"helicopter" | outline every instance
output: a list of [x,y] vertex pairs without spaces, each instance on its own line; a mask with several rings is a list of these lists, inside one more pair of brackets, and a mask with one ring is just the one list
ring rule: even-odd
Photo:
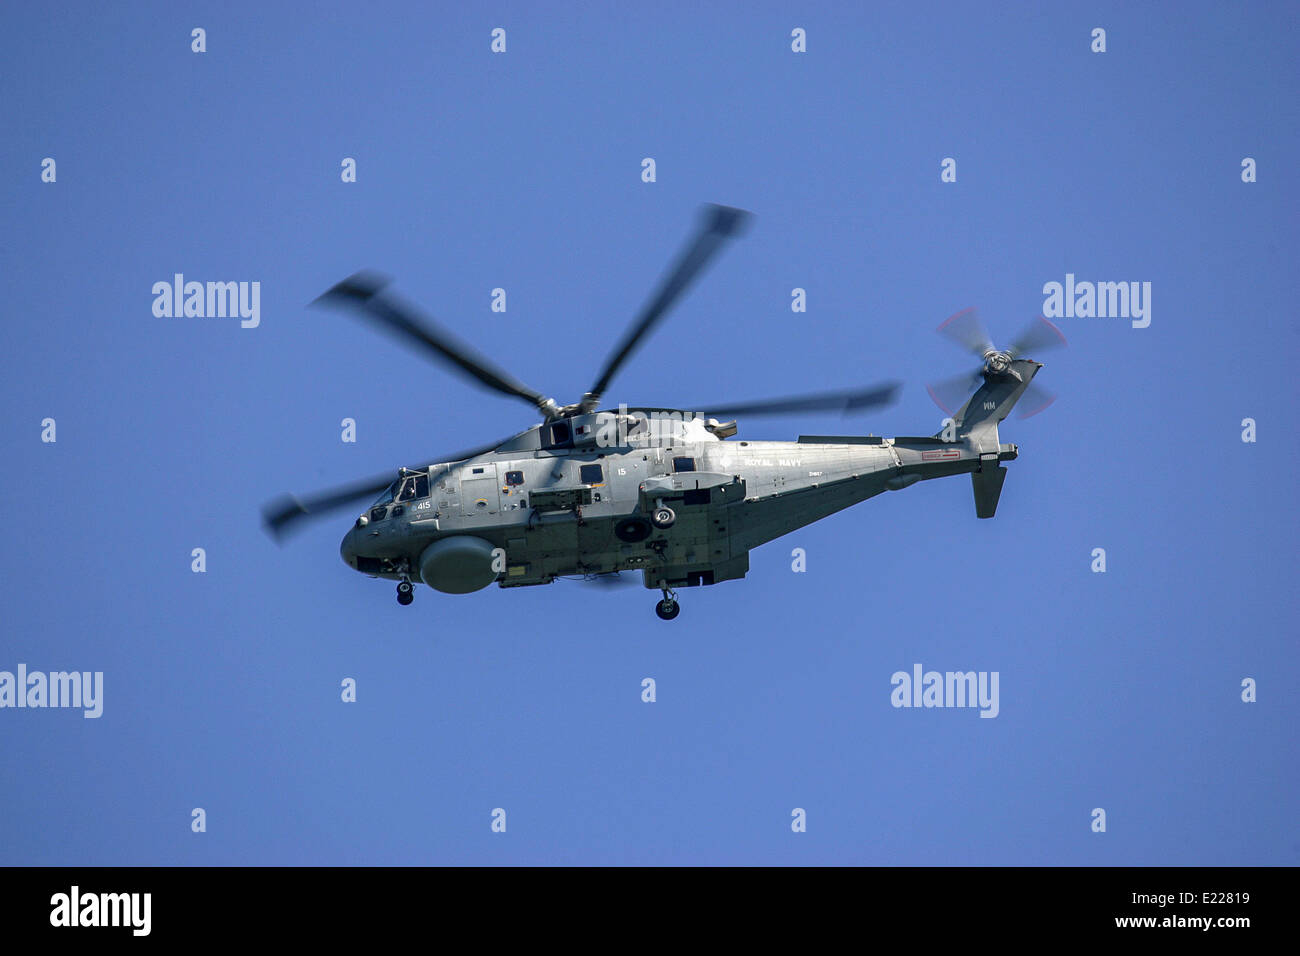
[[601,407],[613,377],[723,247],[746,229],[752,215],[737,208],[708,204],[693,235],[579,402],[564,405],[508,375],[449,334],[420,310],[393,294],[385,277],[362,271],[333,286],[313,304],[340,307],[490,389],[524,400],[540,414],[541,422],[504,439],[449,455],[419,468],[405,467],[304,497],[282,496],[263,508],[264,526],[277,541],[306,519],[371,500],[341,540],[340,556],[351,569],[374,578],[396,580],[399,604],[411,605],[418,582],[447,595],[474,592],[495,583],[502,588],[534,586],[569,578],[610,583],[626,572],[640,572],[644,588],[662,593],[654,611],[661,620],[674,620],[681,611],[677,590],[745,578],[752,549],[876,495],[935,478],[970,474],[977,518],[994,517],[1009,461],[1018,457],[1017,445],[1000,443],[998,425],[1025,394],[1042,364],[1022,356],[1027,349],[1063,343],[1059,331],[1044,319],[1007,350],[995,349],[972,309],[959,313],[939,329],[981,358],[978,370],[930,391],[933,397],[976,389],[931,437],[803,435],[793,442],[737,440],[739,418],[817,411],[856,412],[891,404],[900,387],[897,382],[760,401],[696,406],[701,412],[650,406]]

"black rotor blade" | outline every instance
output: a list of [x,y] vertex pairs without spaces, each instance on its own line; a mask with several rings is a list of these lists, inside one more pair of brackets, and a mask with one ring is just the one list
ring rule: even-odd
[[1063,333],[1052,323],[1044,317],[1039,316],[1025,329],[1010,347],[1009,351],[1013,357],[1024,355],[1031,351],[1038,353],[1067,344]]
[[292,495],[283,495],[268,503],[263,510],[263,525],[271,536],[279,540],[297,527],[302,518],[319,517],[356,501],[372,499],[396,480],[397,470],[390,470],[378,475],[300,498]]
[[337,284],[315,300],[314,304],[331,304],[355,307],[374,324],[406,343],[419,345],[426,353],[452,365],[493,390],[525,399],[534,406],[541,406],[547,401],[546,397],[493,366],[488,360],[476,354],[468,347],[440,329],[414,306],[383,292],[389,280],[371,272],[359,272]]
[[934,403],[951,417],[970,399],[983,380],[980,369],[973,372],[967,373],[927,385],[927,390]]
[[740,234],[752,217],[747,211],[719,205],[707,205],[704,210],[704,220],[691,241],[659,287],[656,293],[643,309],[607,362],[589,394],[598,397],[604,393],[613,377],[633,351],[720,250],[727,238]]
[[847,414],[890,404],[894,401],[900,387],[900,383],[885,383],[864,389],[842,390],[762,401],[731,404],[695,406],[717,417],[748,417],[812,411],[837,410]]
[[[398,469],[394,468],[383,473],[303,496],[283,495],[269,502],[263,509],[263,524],[268,533],[279,542],[289,533],[302,525],[304,519],[320,517],[359,501],[370,501],[398,478]],[[452,462],[461,461],[495,449],[501,442],[459,452],[455,456],[435,460],[439,462]]]
[[938,331],[982,360],[986,353],[993,350],[992,341],[975,308],[971,307],[954,314],[938,327]]

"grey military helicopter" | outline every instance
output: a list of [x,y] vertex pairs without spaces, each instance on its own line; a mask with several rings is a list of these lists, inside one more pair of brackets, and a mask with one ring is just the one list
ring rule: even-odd
[[748,212],[724,206],[706,206],[699,228],[580,401],[563,406],[493,366],[387,290],[387,280],[361,272],[334,286],[316,301],[345,308],[495,391],[523,399],[539,412],[543,421],[504,440],[301,498],[286,495],[264,508],[264,524],[277,539],[304,520],[374,498],[348,531],[339,548],[347,566],[372,577],[396,580],[399,604],[410,605],[417,581],[447,594],[469,593],[495,583],[504,588],[546,584],[564,577],[606,582],[639,570],[645,588],[662,592],[655,613],[669,621],[681,612],[676,589],[739,579],[747,574],[751,549],[866,499],[928,479],[970,474],[978,518],[993,517],[1006,473],[1001,462],[1017,458],[1017,446],[1000,442],[998,426],[1029,386],[1041,364],[1019,357],[1027,343],[997,351],[972,318],[961,323],[962,341],[982,357],[976,390],[933,437],[805,435],[792,442],[735,440],[739,417],[831,410],[850,412],[888,405],[898,392],[897,383],[754,402],[696,406],[709,416],[668,407],[600,407],[613,377],[720,249],[747,226]]

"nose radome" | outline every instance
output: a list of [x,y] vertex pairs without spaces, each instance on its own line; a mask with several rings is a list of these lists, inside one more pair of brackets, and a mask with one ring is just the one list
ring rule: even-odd
[[343,561],[355,570],[356,566],[355,534],[357,530],[354,526],[347,533],[343,539],[340,546],[340,553]]

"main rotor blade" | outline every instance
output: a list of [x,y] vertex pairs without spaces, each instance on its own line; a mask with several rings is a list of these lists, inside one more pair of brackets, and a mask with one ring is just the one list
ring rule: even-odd
[[440,329],[414,306],[382,291],[390,280],[373,273],[359,272],[337,284],[312,303],[359,307],[361,314],[378,327],[408,344],[416,344],[429,354],[452,365],[493,390],[521,398],[540,408],[545,406],[549,399],[500,370],[449,334]]
[[845,414],[858,412],[893,403],[900,387],[900,383],[884,383],[864,389],[842,390],[762,401],[731,404],[694,406],[719,417],[748,417],[823,410],[838,410]]
[[704,220],[691,241],[665,278],[652,298],[643,309],[609,359],[590,392],[593,402],[603,394],[616,373],[634,350],[720,250],[727,238],[740,234],[752,217],[747,211],[719,205],[707,205],[704,210]]
[[319,517],[356,501],[372,499],[390,485],[398,477],[395,469],[374,476],[301,498],[291,495],[283,495],[268,503],[263,509],[263,524],[268,533],[278,541],[297,527],[300,520],[309,516]]
[[1038,353],[1067,344],[1063,332],[1043,316],[1039,316],[1022,332],[1008,350],[1014,358],[1032,351]]
[[[386,472],[304,496],[283,495],[267,503],[263,510],[263,524],[268,533],[281,543],[288,533],[299,527],[304,519],[320,517],[356,502],[372,500],[397,479],[399,471],[395,468]],[[455,462],[465,460],[495,449],[501,441],[480,447],[458,452],[454,456],[435,460],[439,462]]]
[[954,314],[938,327],[938,331],[982,360],[987,352],[993,350],[992,341],[975,308],[971,307]]

